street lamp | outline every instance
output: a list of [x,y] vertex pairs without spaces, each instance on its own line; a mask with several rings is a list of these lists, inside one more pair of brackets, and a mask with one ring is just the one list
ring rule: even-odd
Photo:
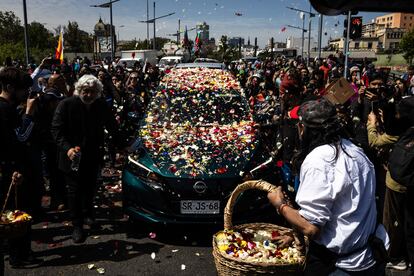
[[[303,19],[302,17],[303,22],[303,26],[302,29],[304,30],[305,28],[305,13],[309,15],[309,24],[308,31],[309,29],[308,38],[308,64],[309,66],[310,56],[310,50],[311,32],[311,19],[313,16],[314,18],[316,14],[311,12],[311,8],[310,6],[310,11],[307,11],[295,8],[290,7],[286,7],[289,9],[294,11],[298,11],[303,13]],[[304,49],[304,32],[303,30],[302,32],[302,57],[303,59]]]
[[90,7],[108,8],[110,9],[110,27],[111,45],[111,61],[115,60],[114,59],[114,42],[113,25],[112,7],[113,2],[114,3],[119,1],[121,0],[112,0],[112,1],[98,5],[91,5]]
[[162,18],[170,16],[174,14],[175,14],[175,12],[164,15],[163,16],[155,17],[155,2],[153,2],[154,16],[152,19],[149,19],[144,21],[140,21],[138,22],[145,23],[153,23],[153,50],[156,50],[156,20]]

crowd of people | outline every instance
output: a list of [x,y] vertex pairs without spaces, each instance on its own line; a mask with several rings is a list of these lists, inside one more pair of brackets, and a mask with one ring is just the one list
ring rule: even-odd
[[[387,235],[378,224],[382,223],[389,236],[388,268],[407,269],[409,263],[414,263],[414,214],[410,198],[412,193],[410,184],[398,183],[388,169],[388,160],[392,148],[414,125],[414,67],[408,67],[407,72],[400,77],[392,77],[384,71],[377,70],[372,63],[351,64],[347,77],[355,93],[343,104],[334,106],[326,101],[327,86],[341,78],[345,69],[342,55],[305,63],[300,57],[290,59],[278,56],[252,62],[238,61],[225,63],[226,67],[239,81],[260,131],[267,132],[272,139],[279,139],[283,146],[280,158],[293,175],[282,189],[297,193],[296,201],[299,212],[285,202],[285,197],[281,190],[274,194],[269,194],[269,200],[286,219],[315,241],[309,249],[313,261],[308,268],[328,273],[335,271],[325,262],[330,262],[343,271],[365,270],[368,275],[379,275],[380,265],[373,267],[373,259],[366,246],[369,236],[375,232],[381,232],[378,236],[387,242]],[[139,122],[159,81],[170,69],[161,72],[155,65],[136,63],[133,68],[112,63],[105,67],[101,64],[94,64],[87,58],[56,64],[52,58],[45,58],[39,65],[23,68],[9,60],[0,71],[1,92],[0,97],[0,198],[4,199],[11,181],[18,184],[19,208],[31,214],[35,221],[40,220],[44,211],[41,205],[42,197],[48,193],[51,198],[50,209],[62,211],[69,208],[73,227],[72,240],[81,244],[86,238],[82,225],[94,225],[93,200],[104,154],[108,155],[113,166],[118,162],[116,153],[124,152],[136,133]],[[30,232],[22,239],[9,241],[10,263],[14,268],[38,262],[30,249]],[[48,179],[49,189],[45,187],[44,178]],[[333,150],[325,145],[334,145]]]

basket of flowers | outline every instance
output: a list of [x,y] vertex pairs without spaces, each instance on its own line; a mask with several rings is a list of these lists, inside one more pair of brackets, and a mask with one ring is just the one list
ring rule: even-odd
[[[11,211],[9,210],[5,210],[8,201],[11,193],[12,187],[15,187],[15,196],[17,193],[17,187],[16,182],[12,181],[9,187],[0,215],[0,238],[7,239],[20,237],[26,234],[31,225],[32,217],[28,214],[22,211],[16,210]],[[17,206],[17,198],[15,198],[15,202]]]
[[[231,195],[224,210],[224,230],[217,233],[213,236],[213,254],[217,271],[219,276],[238,275],[302,275],[305,259],[305,251],[303,246],[304,242],[300,240],[300,237],[291,229],[276,225],[267,223],[252,223],[233,226],[232,221],[233,208],[239,195],[243,192],[250,189],[258,189],[267,192],[273,191],[276,187],[269,183],[260,180],[258,181],[248,181],[242,184],[238,185]],[[285,237],[290,238],[291,242],[282,246],[281,241],[286,240]]]

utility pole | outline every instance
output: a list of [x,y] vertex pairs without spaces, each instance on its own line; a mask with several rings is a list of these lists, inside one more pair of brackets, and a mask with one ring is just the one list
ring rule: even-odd
[[24,20],[24,28],[25,46],[25,51],[26,65],[30,64],[29,63],[29,42],[28,35],[27,18],[27,11],[26,0],[23,0],[23,4]]
[[[302,60],[303,58],[304,42],[304,33],[308,31],[308,30],[305,29],[297,26],[287,25],[288,27],[301,30],[302,32]],[[304,27],[304,22],[303,25]]]
[[318,59],[321,59],[322,41],[322,36],[323,20],[323,16],[321,13],[319,16],[319,23],[318,40]]
[[311,25],[312,11],[312,7],[310,4],[309,16],[310,14],[309,18],[308,37],[308,53],[307,66],[311,65],[310,64],[311,54],[310,55],[311,47],[310,49],[311,45]]
[[304,36],[305,30],[305,17],[306,17],[304,13],[303,14],[303,19],[302,17],[303,22],[302,31],[302,44],[301,55],[303,61],[304,58],[304,40],[305,40]]
[[154,17],[153,28],[153,50],[156,50],[156,27],[155,12],[155,2],[153,2],[153,17],[154,15],[153,19]]
[[254,44],[254,57],[258,56],[257,55],[257,37],[255,37]]
[[175,14],[175,12],[167,14],[168,15],[158,16],[160,17],[155,17],[155,2],[153,2],[153,4],[154,12],[153,10],[154,18],[143,21],[139,21],[139,22],[144,23],[153,23],[153,49],[156,50],[156,41],[155,43],[156,37],[156,20],[162,18]]
[[180,40],[181,36],[180,38],[181,30],[181,26],[180,28],[181,24],[180,19],[178,21],[178,26],[177,39],[177,43],[178,47],[180,44],[181,38]]
[[149,49],[149,3],[148,1],[150,0],[147,0],[147,5],[146,9],[147,8],[146,18],[147,24],[146,22],[147,32],[147,47],[145,48]]
[[347,78],[348,72],[348,66],[349,48],[350,35],[351,17],[352,11],[348,11],[347,18],[347,33],[345,43],[345,59],[344,74],[344,78]]
[[288,9],[301,12],[303,15],[303,19],[302,17],[303,22],[302,31],[302,59],[304,59],[304,42],[305,38],[304,37],[304,33],[306,32],[305,27],[305,14],[308,14],[309,16],[309,25],[308,32],[309,30],[308,39],[308,62],[310,58],[310,47],[311,29],[311,18],[316,16],[314,12],[313,14],[310,6],[310,12],[303,10],[290,7],[287,7]]

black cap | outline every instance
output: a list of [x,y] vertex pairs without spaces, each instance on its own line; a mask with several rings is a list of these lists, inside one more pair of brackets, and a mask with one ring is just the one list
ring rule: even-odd
[[326,128],[338,122],[337,112],[335,106],[331,104],[331,103],[324,99],[320,99],[318,100],[314,100],[303,103],[300,107],[298,113],[300,122],[306,126],[312,128]]

